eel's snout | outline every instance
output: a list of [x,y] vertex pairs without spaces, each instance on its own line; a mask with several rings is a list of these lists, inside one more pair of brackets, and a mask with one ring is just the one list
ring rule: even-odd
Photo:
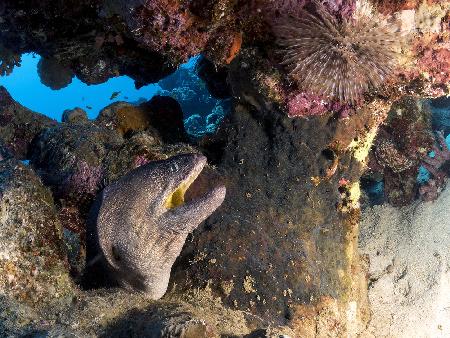
[[206,166],[207,160],[205,156],[197,154],[187,154],[185,155],[178,155],[174,159],[177,166],[176,170],[185,169],[186,173],[175,189],[167,198],[165,202],[166,209],[172,210],[168,216],[171,224],[179,224],[183,232],[190,232],[194,229],[209,216],[223,203],[226,193],[226,189],[224,185],[220,183],[217,173]]
[[185,194],[186,192],[201,173],[207,162],[206,157],[200,154],[195,154],[183,154],[175,156],[168,160],[168,167],[167,172],[173,179],[172,185],[165,199],[164,204],[167,209],[172,209],[184,204],[185,200]]
[[201,154],[197,154],[191,153],[189,154],[182,154],[174,156],[167,161],[171,161],[170,166],[170,171],[176,174],[178,178],[176,183],[181,184],[187,181],[193,181],[200,173],[205,166],[207,162],[207,158]]

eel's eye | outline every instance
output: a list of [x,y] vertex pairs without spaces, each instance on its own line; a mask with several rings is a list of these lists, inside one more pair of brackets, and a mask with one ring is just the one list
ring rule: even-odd
[[114,246],[112,246],[111,250],[113,259],[118,262],[122,261],[121,260],[121,258],[119,253],[116,247]]

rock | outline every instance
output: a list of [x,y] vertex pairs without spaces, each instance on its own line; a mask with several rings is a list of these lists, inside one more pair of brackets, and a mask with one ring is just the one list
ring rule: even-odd
[[122,337],[128,337],[132,336],[141,337],[166,337],[189,338],[215,338],[219,336],[215,328],[203,320],[198,319],[188,312],[182,312],[172,305],[168,307],[161,307],[158,311],[136,312],[132,312],[115,324],[110,326],[107,331],[107,336]]
[[86,112],[82,109],[77,107],[77,108],[65,110],[63,113],[62,118],[62,122],[67,123],[83,123],[88,121],[88,117]]
[[46,185],[50,186],[56,198],[63,198],[70,204],[82,209],[87,206],[101,187],[104,170],[102,166],[102,162],[110,150],[120,146],[123,140],[116,132],[92,124],[61,124],[46,130],[34,141],[31,155],[30,163],[37,171]]
[[[246,311],[274,325],[289,325],[299,338],[319,326],[321,334],[326,334],[328,325],[339,323],[332,336],[352,335],[362,329],[369,315],[363,266],[355,249],[358,217],[359,180],[370,143],[370,135],[374,135],[377,127],[390,106],[382,105],[360,110],[359,114],[344,121],[328,115],[307,120],[288,118],[286,113],[266,105],[258,92],[260,87],[254,83],[261,78],[254,75],[272,71],[250,53],[246,57],[242,56],[231,71],[230,77],[239,83],[231,82],[234,93],[241,98],[221,127],[220,138],[222,155],[215,164],[224,179],[228,194],[222,206],[201,226],[193,233],[192,241],[188,241],[173,271],[172,283],[178,292],[207,285],[230,307]],[[240,71],[242,64],[247,64],[247,72]]]
[[3,144],[13,155],[19,159],[28,159],[31,142],[40,132],[49,127],[56,125],[57,122],[41,114],[32,111],[24,107],[14,100],[13,99],[5,88],[0,85],[0,139]]
[[160,133],[162,140],[166,143],[173,143],[186,141],[187,137],[183,121],[183,112],[178,102],[174,98],[156,95],[149,102],[141,104],[141,107],[149,111],[149,116],[152,126]]
[[370,175],[374,176],[376,171],[382,172],[384,180],[384,193],[388,202],[395,206],[403,206],[412,202],[416,196],[418,188],[417,178],[422,159],[430,150],[434,143],[434,139],[431,122],[431,113],[428,106],[420,101],[408,96],[407,96],[393,103],[385,124],[381,127],[373,146],[372,151],[375,163],[371,163],[371,171]]
[[223,99],[227,98],[231,96],[231,90],[229,85],[227,82],[228,69],[224,67],[218,68],[210,61],[202,56],[198,62],[196,66],[196,70],[199,76],[205,83],[207,87],[210,94],[214,97],[219,99]]
[[74,75],[72,71],[69,67],[61,65],[57,60],[53,59],[41,58],[38,63],[37,67],[39,76],[42,83],[48,87],[54,90],[58,90],[68,86],[72,81]]
[[69,276],[62,236],[62,231],[50,191],[43,186],[39,178],[31,169],[14,159],[0,161],[0,215],[2,220],[0,224],[0,293],[11,299],[25,303],[35,307],[40,307],[66,299],[70,300],[73,293],[73,286]]
[[96,123],[101,126],[119,132],[122,136],[131,134],[134,132],[143,131],[150,127],[150,123],[151,121],[149,112],[139,106],[137,106],[124,102],[116,102],[102,109],[96,119]]
[[165,142],[170,143],[174,143],[186,140],[186,135],[183,123],[183,114],[180,106],[177,101],[169,97],[155,96],[149,101],[136,106],[125,102],[117,102],[101,110],[96,120],[97,124],[103,127],[117,131],[123,136],[129,136],[136,132],[147,130],[160,138]]

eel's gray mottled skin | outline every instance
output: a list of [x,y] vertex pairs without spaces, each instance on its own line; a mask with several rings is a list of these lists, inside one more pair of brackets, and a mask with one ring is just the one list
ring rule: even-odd
[[151,162],[136,169],[104,189],[95,208],[93,237],[100,250],[94,257],[88,255],[88,265],[100,260],[107,265],[108,278],[113,278],[120,286],[143,291],[152,299],[160,299],[167,290],[172,266],[181,251],[187,236],[192,231],[222,204],[227,190],[222,186],[217,187],[202,197],[184,204],[184,192],[200,173],[206,163],[206,157],[196,154],[184,154],[172,157],[166,160]]

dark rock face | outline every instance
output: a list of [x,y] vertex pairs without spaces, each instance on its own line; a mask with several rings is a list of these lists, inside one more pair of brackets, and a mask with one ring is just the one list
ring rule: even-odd
[[69,123],[83,123],[88,121],[88,117],[86,111],[80,108],[75,108],[73,109],[69,109],[64,111],[62,117],[62,122]]
[[[357,180],[356,172],[337,172],[331,179],[316,186],[310,177],[323,176],[330,163],[321,153],[333,139],[333,135],[326,131],[327,120],[318,120],[312,123],[284,118],[274,113],[262,116],[239,105],[227,126],[228,141],[223,158],[219,166],[226,183],[228,194],[223,206],[210,218],[202,229],[197,231],[185,249],[185,255],[180,261],[180,269],[175,270],[174,282],[194,286],[210,283],[227,304],[253,312],[279,324],[285,324],[294,317],[295,304],[311,302],[311,297],[318,299],[325,294],[339,299],[350,292],[348,281],[342,280],[339,271],[345,271],[351,267],[346,252],[348,237],[353,231],[350,224],[342,220],[358,217],[339,214],[337,207],[341,201],[338,182],[341,174],[351,180]],[[341,159],[342,167],[355,165],[348,156]],[[274,127],[268,131],[267,125]]]
[[47,86],[54,90],[58,90],[67,86],[71,83],[74,75],[69,67],[65,67],[55,60],[51,59],[42,58],[39,62],[37,67],[38,69],[38,73],[42,83]]
[[[255,73],[270,71],[250,53],[248,58],[242,57],[232,74],[234,92],[247,99],[245,103],[237,103],[234,110],[226,121],[221,132],[217,137],[223,148],[223,154],[217,164],[228,191],[224,204],[209,218],[204,226],[195,231],[192,240],[188,242],[174,270],[173,281],[180,289],[200,287],[208,284],[229,306],[251,312],[272,323],[302,327],[300,318],[307,315],[306,307],[326,303],[328,298],[344,303],[350,299],[357,299],[360,319],[367,315],[364,303],[364,276],[356,271],[361,268],[353,242],[356,238],[359,210],[355,204],[355,193],[362,167],[350,145],[354,140],[363,139],[376,122],[370,111],[361,110],[359,117],[344,122],[329,115],[307,121],[302,119],[290,119],[276,108],[258,100],[258,96]],[[247,65],[246,73],[239,70],[242,63]]]
[[[144,2],[138,1],[107,0],[102,2],[91,0],[61,2],[47,1],[19,1],[7,0],[2,3],[2,10],[0,14],[0,39],[2,43],[0,55],[3,60],[1,73],[8,73],[20,62],[20,53],[34,51],[45,58],[41,65],[42,81],[55,88],[60,88],[69,82],[73,74],[87,84],[97,84],[119,75],[127,75],[134,79],[137,87],[155,82],[174,71],[179,64],[204,51],[213,60],[219,63],[229,62],[235,54],[231,52],[236,39],[240,35],[232,3],[221,4],[215,1],[206,1],[200,13],[195,14],[197,5],[186,4],[182,1],[161,0]],[[59,67],[63,72],[58,74],[53,71]]]
[[152,132],[157,138],[161,138],[165,143],[174,143],[188,140],[184,127],[183,120],[183,113],[178,102],[171,97],[159,96],[154,96],[150,101],[142,103],[138,106],[123,102],[117,102],[101,110],[96,120],[97,124],[105,128],[117,131],[120,134],[125,137],[129,136],[137,132],[147,130]]
[[183,122],[183,113],[179,103],[173,98],[161,96],[155,96],[149,101],[141,105],[141,107],[148,110],[149,119],[151,120],[151,124],[160,134],[164,142],[171,143],[186,141],[187,137]]
[[231,92],[227,79],[228,70],[225,66],[218,69],[212,62],[205,58],[201,58],[196,66],[196,68],[198,75],[205,83],[207,87],[210,94],[214,97],[221,99],[225,99],[231,96]]
[[[59,64],[65,69],[73,73],[84,82],[90,84],[101,83],[120,74],[127,75],[135,79],[138,86],[148,83],[155,82],[176,69],[170,63],[165,61],[161,55],[154,51],[140,47],[133,39],[127,36],[129,32],[122,21],[114,17],[110,18],[100,17],[103,10],[97,1],[84,0],[80,1],[59,2],[49,1],[6,1],[2,3],[3,10],[0,15],[1,39],[4,49],[11,55],[20,55],[21,53],[33,51],[46,58],[52,59],[52,65]],[[61,82],[60,86],[69,80],[67,76],[65,81]]]
[[29,154],[30,146],[33,139],[43,130],[51,126],[56,125],[57,122],[41,114],[33,112],[14,101],[8,92],[4,87],[0,86],[0,138],[4,146],[11,151],[16,158],[21,159],[27,159]]

